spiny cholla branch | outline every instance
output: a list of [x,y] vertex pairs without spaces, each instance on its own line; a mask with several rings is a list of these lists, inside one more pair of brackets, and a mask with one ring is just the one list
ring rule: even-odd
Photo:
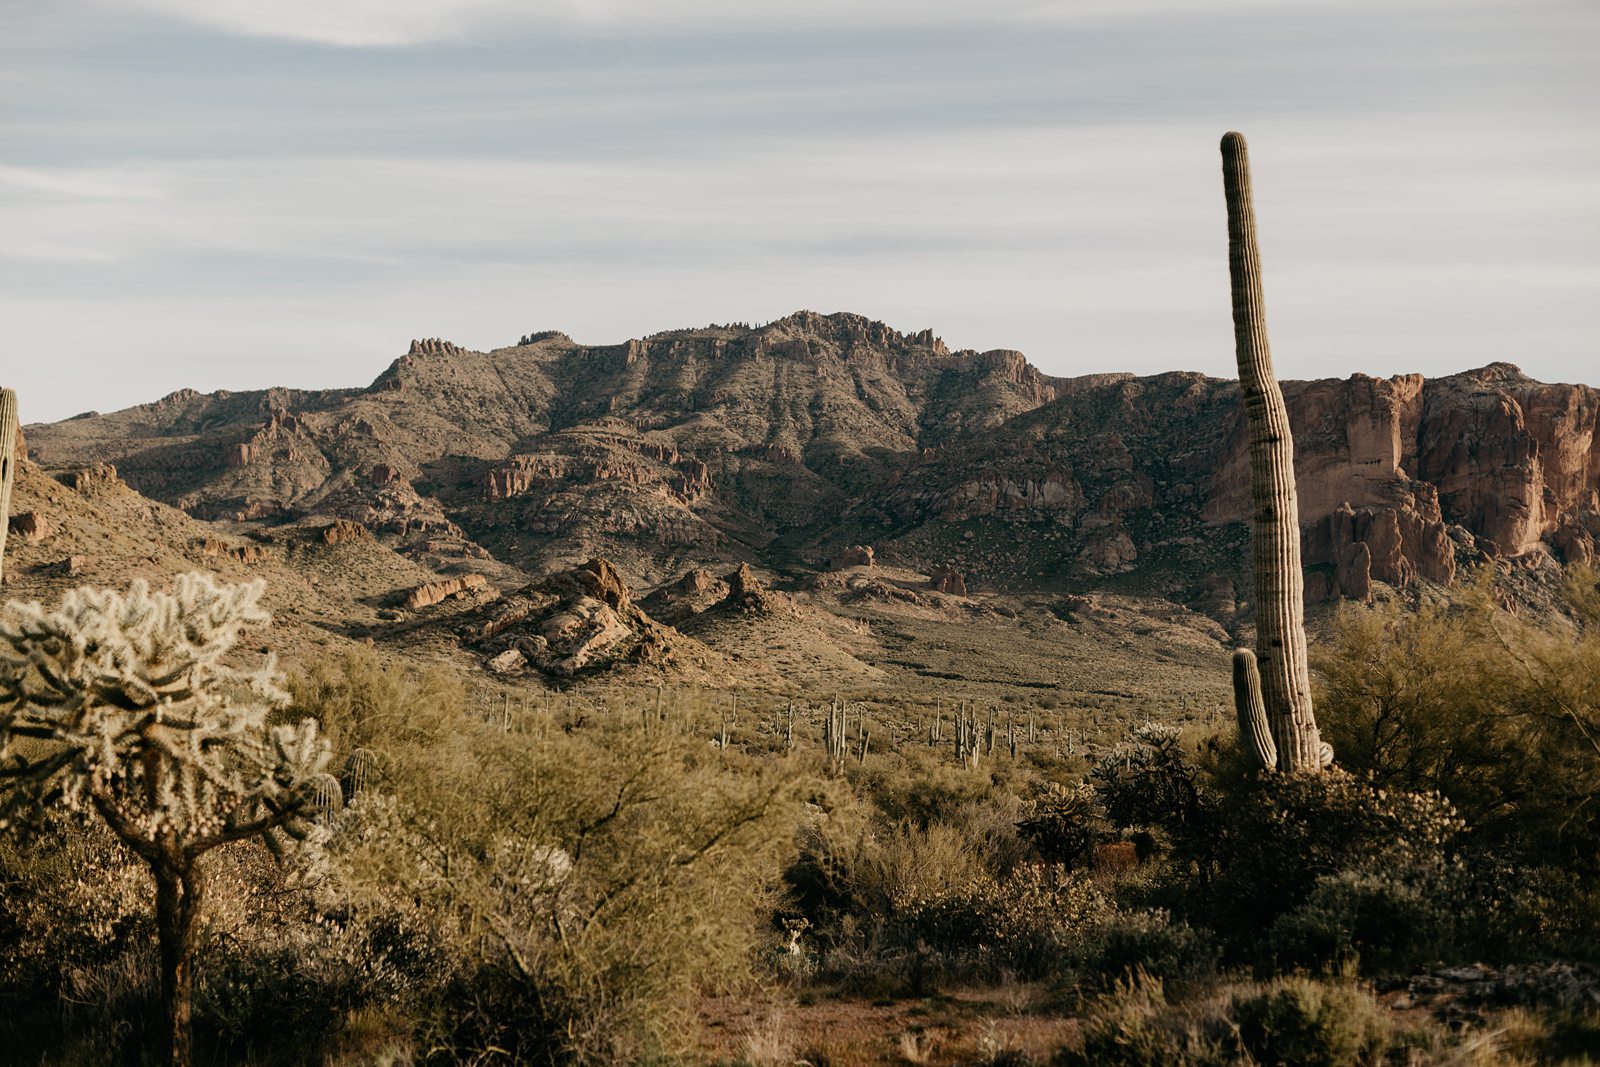
[[227,585],[198,572],[177,578],[172,593],[159,593],[137,580],[127,593],[86,587],[70,591],[53,612],[35,603],[10,602],[0,609],[0,828],[12,824],[53,803],[97,810],[124,841],[147,858],[176,860],[280,824],[304,805],[309,780],[327,761],[327,748],[312,720],[269,728],[266,716],[289,702],[272,659],[253,671],[222,663],[243,628],[271,621],[259,604],[264,584]]

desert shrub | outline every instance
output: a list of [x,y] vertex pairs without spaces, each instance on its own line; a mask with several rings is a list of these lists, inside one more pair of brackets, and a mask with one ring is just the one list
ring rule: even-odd
[[1261,775],[1236,794],[1220,798],[1219,833],[1194,860],[1204,876],[1193,899],[1194,907],[1221,935],[1239,945],[1251,943],[1281,915],[1303,905],[1320,879],[1343,872],[1383,872],[1425,894],[1445,891],[1454,850],[1465,827],[1449,804],[1437,794],[1418,794],[1378,789],[1335,767],[1321,774],[1296,776]]
[[960,887],[990,880],[982,858],[959,829],[940,821],[921,828],[903,824],[868,840],[856,854],[847,875],[854,896],[868,913],[891,915],[911,907],[921,900],[940,896]]
[[1259,952],[1264,963],[1276,971],[1302,970],[1335,973],[1357,964],[1362,972],[1371,975],[1403,971],[1451,953],[1464,900],[1451,879],[1445,877],[1409,880],[1393,871],[1349,870],[1319,878],[1303,905],[1280,916],[1265,933]]
[[1057,966],[1067,950],[1108,907],[1104,896],[1087,877],[1048,865],[1026,865],[1002,881],[985,876],[903,903],[890,927],[891,939],[903,947],[939,953],[943,970],[994,975],[1004,968],[1026,978],[1037,978]]
[[1147,722],[1135,727],[1126,739],[1099,758],[1091,772],[1110,820],[1118,827],[1163,826],[1191,817],[1200,802],[1199,770],[1185,753],[1180,730],[1176,726]]
[[355,908],[368,913],[418,915],[454,964],[432,1002],[419,1043],[461,1060],[493,1055],[576,1063],[625,1061],[676,1053],[689,1045],[698,993],[749,981],[769,930],[777,877],[789,855],[797,789],[785,768],[707,749],[702,740],[673,733],[645,734],[632,716],[567,732],[517,736],[437,715],[413,723],[419,737],[384,749],[391,794],[364,805],[363,826],[331,840],[328,863]]
[[1379,1064],[1396,1037],[1388,1013],[1365,988],[1343,983],[1319,982],[1303,978],[1286,978],[1263,992],[1236,997],[1232,1006],[1241,1044],[1261,1067],[1349,1067],[1356,1064]]
[[1545,866],[1513,867],[1494,863],[1486,857],[1474,856],[1468,864],[1470,914],[1464,916],[1458,935],[1467,947],[1495,959],[1510,960],[1555,957],[1600,961],[1600,884],[1576,871]]
[[1214,973],[1220,956],[1220,946],[1208,931],[1198,929],[1158,908],[1113,912],[1089,928],[1072,952],[1072,969],[1080,981],[1092,987],[1109,987],[1141,974],[1171,983],[1190,982]]
[[1052,1061],[1054,1067],[1219,1067],[1236,1062],[1225,1039],[1191,1018],[1170,1009],[1161,980],[1137,975],[1118,981],[1110,995],[1095,1001],[1084,1019],[1080,1046],[1060,1049]]
[[960,769],[951,763],[944,748],[927,748],[920,746],[903,746],[892,758],[851,769],[852,783],[863,798],[869,800],[890,824],[905,822],[922,828],[937,822],[949,822],[963,807],[988,801],[995,791],[991,776]]
[[121,956],[153,938],[154,921],[148,872],[101,823],[59,812],[49,816],[43,828],[26,840],[0,835],[0,946],[0,986],[8,997],[52,999],[70,969],[94,966]]
[[1399,603],[1346,607],[1316,654],[1318,720],[1344,767],[1381,789],[1444,793],[1463,815],[1482,847],[1519,866],[1553,866],[1594,873],[1600,866],[1600,610],[1594,569],[1573,568],[1567,584],[1568,615],[1505,612],[1487,571],[1467,583],[1453,608],[1426,605],[1413,612]]
[[387,662],[374,650],[359,646],[311,661],[302,671],[289,677],[290,718],[315,716],[338,762],[356,748],[388,748],[421,741],[437,731],[439,723],[461,717],[465,710],[465,692],[458,674],[443,668],[420,669]]
[[1163,831],[1175,850],[1184,854],[1201,853],[1216,835],[1218,814],[1213,793],[1206,788],[1202,768],[1190,752],[1178,727],[1148,722],[1133,728],[1128,738],[1100,757],[1090,774],[1110,824],[1120,830]]

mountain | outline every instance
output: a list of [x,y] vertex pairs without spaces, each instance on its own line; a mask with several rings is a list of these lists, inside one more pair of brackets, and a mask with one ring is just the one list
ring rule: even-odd
[[[396,551],[433,570],[477,569],[505,587],[603,555],[646,587],[680,577],[691,565],[748,562],[795,578],[862,544],[884,561],[928,573],[942,567],[974,589],[1084,591],[1102,587],[1177,600],[1226,618],[1250,595],[1244,563],[1249,474],[1236,384],[1191,373],[1050,378],[1012,350],[950,352],[930,331],[908,334],[856,315],[801,312],[760,328],[738,325],[671,331],[618,345],[588,346],[551,331],[484,354],[440,340],[417,341],[365,390],[176,393],[148,405],[26,428],[31,458],[50,471],[109,463],[138,492],[241,533],[343,518],[364,524]],[[1539,384],[1505,363],[1429,381],[1417,375],[1283,383],[1295,431],[1309,589],[1314,598],[1369,595],[1373,582],[1450,584],[1462,566],[1494,558],[1536,573],[1591,556],[1600,525],[1600,393],[1588,386]]]

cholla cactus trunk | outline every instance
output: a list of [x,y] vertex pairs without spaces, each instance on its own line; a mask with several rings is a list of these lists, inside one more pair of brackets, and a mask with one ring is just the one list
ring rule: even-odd
[[18,427],[18,408],[16,393],[10,389],[0,389],[0,578],[4,575],[4,557],[9,521],[9,504],[17,464],[21,457],[16,455],[16,442]]
[[1235,651],[1233,658],[1233,686],[1241,747],[1247,755],[1253,756],[1262,768],[1270,770],[1277,766],[1277,751],[1272,737],[1263,699],[1256,657],[1249,648],[1240,648]]
[[1317,771],[1324,765],[1324,752],[1313,712],[1303,615],[1303,584],[1293,446],[1286,405],[1273,371],[1267,334],[1247,148],[1243,135],[1230,131],[1221,141],[1228,218],[1229,256],[1237,361],[1249,430],[1253,516],[1252,544],[1256,593],[1257,654],[1263,701],[1276,745],[1278,769],[1286,772]]

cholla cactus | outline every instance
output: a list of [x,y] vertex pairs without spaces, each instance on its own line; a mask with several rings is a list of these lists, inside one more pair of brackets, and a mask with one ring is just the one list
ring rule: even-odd
[[163,992],[168,1014],[169,1062],[189,1062],[190,951],[203,888],[199,857],[216,846],[271,831],[307,807],[328,752],[314,721],[270,727],[267,713],[288,703],[271,659],[252,672],[222,663],[243,628],[270,620],[259,604],[263,583],[232,586],[192,573],[176,580],[172,594],[153,592],[140,580],[125,593],[81,587],[68,593],[54,612],[34,603],[9,602],[0,609],[0,828],[30,821],[48,805],[94,811],[151,870],[155,881]]

